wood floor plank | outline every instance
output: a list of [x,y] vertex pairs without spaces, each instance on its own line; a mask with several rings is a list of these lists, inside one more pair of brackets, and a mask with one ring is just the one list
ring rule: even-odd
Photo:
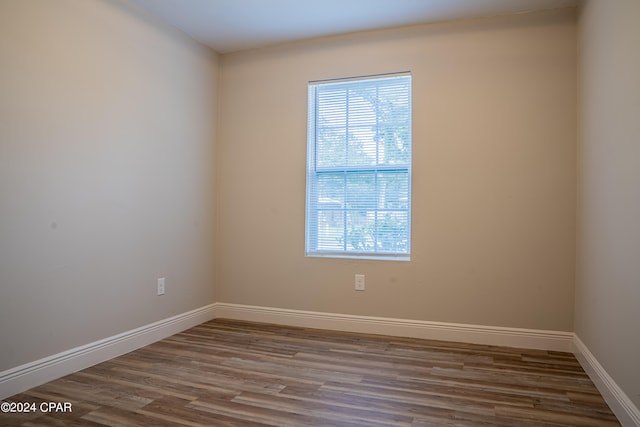
[[0,414],[0,426],[80,426],[255,427],[276,426],[280,427],[319,426],[335,427],[530,426],[620,426],[604,400],[572,354],[567,353],[350,333],[218,319],[200,325],[135,351],[35,388],[5,400],[36,403],[69,402],[74,410],[68,413]]

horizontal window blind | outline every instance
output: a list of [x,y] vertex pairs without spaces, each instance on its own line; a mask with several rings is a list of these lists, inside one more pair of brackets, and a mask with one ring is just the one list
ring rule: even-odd
[[306,210],[306,254],[312,256],[378,257],[408,259],[410,252],[411,198],[411,75],[404,74],[381,77],[309,83],[308,113],[307,205]]

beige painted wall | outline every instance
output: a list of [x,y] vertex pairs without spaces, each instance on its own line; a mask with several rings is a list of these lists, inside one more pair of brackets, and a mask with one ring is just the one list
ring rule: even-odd
[[575,332],[636,406],[640,408],[640,331],[640,151],[640,51],[637,44],[640,39],[640,3],[636,0],[590,1],[585,4],[579,19],[580,36],[581,110],[579,123],[578,250]]
[[[218,63],[215,54],[121,1],[55,0],[1,0],[0,11],[0,371],[197,308],[213,302],[215,100]],[[156,278],[162,276],[167,278],[166,296],[156,297]]]
[[[426,26],[322,39],[222,56],[221,63],[217,176],[216,299],[223,302],[340,313],[566,331],[573,331],[573,290],[575,271],[576,24],[573,10]],[[413,197],[412,254],[410,262],[304,258],[304,239],[307,81],[311,80],[410,70],[413,75]],[[366,292],[354,292],[354,273],[366,273]]]

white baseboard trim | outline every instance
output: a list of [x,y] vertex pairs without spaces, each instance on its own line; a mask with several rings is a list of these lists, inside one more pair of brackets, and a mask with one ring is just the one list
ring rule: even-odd
[[224,318],[303,327],[365,333],[471,343],[568,352],[572,351],[573,332],[537,330],[437,322],[377,317],[329,313],[222,303],[215,303],[216,318]]
[[576,334],[574,337],[574,354],[586,372],[592,380],[622,425],[626,427],[640,427],[640,411],[611,377]]
[[7,370],[0,372],[0,400],[50,381],[132,351],[212,319],[215,317],[215,303],[165,319],[119,334],[56,354]]

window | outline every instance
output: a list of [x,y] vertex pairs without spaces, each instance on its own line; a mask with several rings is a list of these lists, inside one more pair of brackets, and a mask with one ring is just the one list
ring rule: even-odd
[[387,76],[375,76],[367,78],[310,82],[308,91],[308,140],[306,230],[306,256],[318,256],[399,259],[408,260],[410,255],[411,195],[411,75],[406,73]]

